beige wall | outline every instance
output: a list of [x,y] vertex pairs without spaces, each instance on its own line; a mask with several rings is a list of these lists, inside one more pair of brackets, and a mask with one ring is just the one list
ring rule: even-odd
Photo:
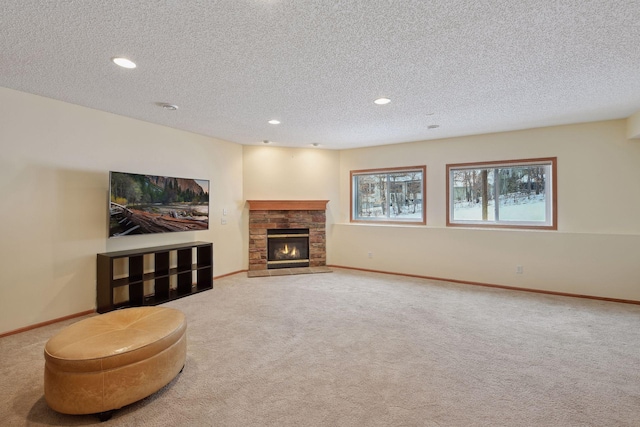
[[[245,230],[242,226],[242,146],[28,94],[0,88],[0,333],[95,308],[96,282],[96,254],[101,252],[200,240],[214,242],[214,275],[218,276],[247,268],[241,256]],[[210,179],[210,229],[206,231],[107,239],[108,170]],[[228,208],[227,225],[221,226],[222,208]]]
[[339,166],[340,152],[315,148],[286,148],[271,146],[243,146],[244,177],[243,186],[246,199],[276,199],[287,200],[310,199],[319,200],[332,199],[328,206],[330,212],[337,212],[337,206],[339,190]]
[[[640,300],[640,220],[640,145],[626,138],[626,121],[614,121],[555,127],[343,151],[341,155],[340,180],[341,195],[339,220],[329,237],[334,251],[328,256],[331,263],[345,266],[485,283],[615,298]],[[558,157],[558,231],[528,231],[446,228],[446,163],[549,157]],[[427,164],[427,227],[349,224],[349,170],[413,165]],[[516,274],[516,265],[522,265],[524,274]]]
[[[270,146],[244,146],[243,150],[244,166],[244,194],[246,200],[267,200],[271,199],[280,200],[329,200],[327,207],[327,230],[329,231],[339,215],[339,180],[340,176],[339,172],[340,152],[315,148],[286,148]],[[248,205],[245,210],[248,225]]]
[[640,139],[640,111],[627,118],[627,137],[630,139],[635,139],[636,141]]
[[[95,308],[95,257],[100,252],[199,240],[214,242],[214,275],[218,276],[248,268],[247,199],[330,199],[327,213],[328,263],[343,266],[640,301],[640,220],[640,144],[627,139],[627,122],[622,120],[339,151],[234,144],[32,95],[0,88],[0,333]],[[445,228],[445,164],[451,163],[558,156],[559,231],[528,231]],[[203,178],[211,181],[210,231],[107,239],[108,170]],[[349,224],[349,170],[420,165],[427,164],[427,227]],[[523,265],[524,274],[516,274],[515,265]]]

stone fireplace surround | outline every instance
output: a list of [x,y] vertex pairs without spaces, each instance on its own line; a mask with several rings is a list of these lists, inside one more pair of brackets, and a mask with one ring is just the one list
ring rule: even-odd
[[[314,267],[322,271],[326,268],[326,205],[329,200],[247,200],[249,207],[249,275],[271,275],[269,271],[275,275],[290,274],[294,272],[313,272]],[[286,229],[289,228],[309,228],[309,259],[311,271],[294,271],[304,269],[267,269],[267,229]]]

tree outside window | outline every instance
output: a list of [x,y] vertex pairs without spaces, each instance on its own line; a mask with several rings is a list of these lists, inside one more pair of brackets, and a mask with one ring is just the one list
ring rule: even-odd
[[417,167],[351,171],[352,187],[352,198],[351,221],[356,222],[360,221],[381,222],[399,222],[425,224],[425,207],[424,203],[426,166],[417,166]]
[[557,229],[556,184],[555,180],[556,170],[556,158],[517,160],[510,161],[457,164],[447,165],[448,190],[447,219],[447,226],[477,226],[525,228]]

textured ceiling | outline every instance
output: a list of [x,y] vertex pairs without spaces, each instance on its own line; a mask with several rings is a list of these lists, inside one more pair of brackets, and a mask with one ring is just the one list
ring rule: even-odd
[[[243,144],[259,144],[266,139],[279,146],[306,147],[313,143],[332,150],[627,117],[640,110],[640,0],[589,0],[536,1],[530,0],[335,0],[145,0],[74,1],[2,0],[0,18],[0,86],[14,89]],[[118,68],[109,59],[124,55],[139,64],[135,71]],[[383,95],[393,100],[387,106],[374,105],[373,100]],[[157,103],[177,103],[179,111],[165,111]],[[274,118],[283,122],[277,127],[266,122]]]

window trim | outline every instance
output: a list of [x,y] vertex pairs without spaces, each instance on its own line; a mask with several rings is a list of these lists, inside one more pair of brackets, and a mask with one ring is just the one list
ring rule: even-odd
[[[426,196],[427,182],[426,165],[418,166],[396,167],[390,168],[382,168],[355,170],[350,170],[350,222],[354,223],[377,224],[413,225],[426,225]],[[354,210],[356,202],[354,191],[354,177],[358,175],[367,175],[379,173],[386,174],[406,171],[422,171],[422,219],[418,221],[399,219],[359,219],[354,217]]]
[[[518,229],[543,230],[557,230],[558,225],[557,220],[558,203],[557,198],[557,157],[547,157],[543,158],[537,158],[494,161],[475,162],[451,164],[446,164],[446,227],[479,228],[495,228]],[[530,224],[511,224],[475,221],[452,221],[451,215],[452,189],[450,185],[451,173],[451,169],[481,169],[486,166],[496,167],[503,166],[517,166],[531,164],[540,164],[542,163],[549,164],[550,168],[551,180],[550,184],[551,198],[551,224],[538,225]]]

